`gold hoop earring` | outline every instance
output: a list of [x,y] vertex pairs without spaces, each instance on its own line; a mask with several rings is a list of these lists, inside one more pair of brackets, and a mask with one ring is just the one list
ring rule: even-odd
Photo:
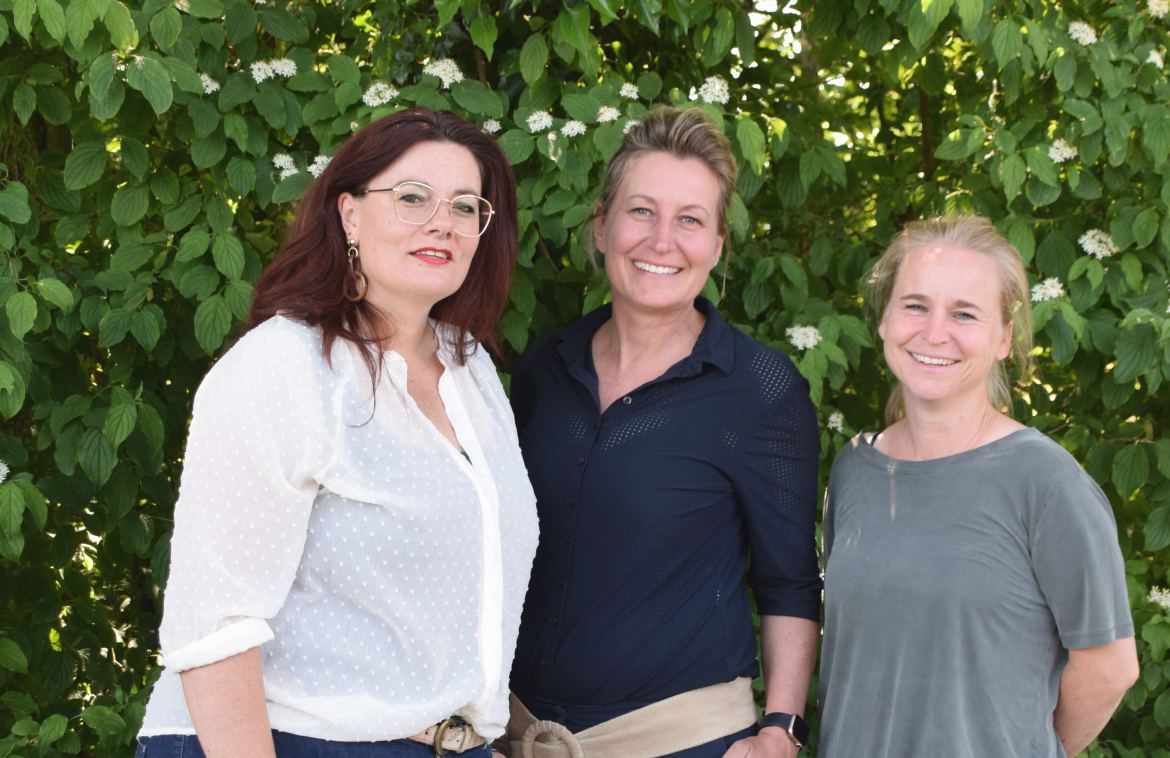
[[346,253],[351,272],[351,281],[347,281],[345,296],[351,302],[359,302],[365,298],[368,287],[368,281],[361,269],[360,255],[356,240],[351,238],[346,240],[348,247]]

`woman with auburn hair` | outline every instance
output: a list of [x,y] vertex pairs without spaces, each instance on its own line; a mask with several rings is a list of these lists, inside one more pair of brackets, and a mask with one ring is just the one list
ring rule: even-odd
[[861,434],[837,456],[831,472],[824,522],[826,616],[820,680],[821,720],[818,756],[825,758],[1012,758],[1059,758],[1076,755],[1094,739],[1139,673],[1123,567],[1111,506],[1097,485],[1056,442],[1007,416],[1011,403],[1004,363],[1011,355],[1025,376],[1032,344],[1027,279],[1018,253],[985,217],[959,216],[914,222],[897,235],[868,278],[869,305],[877,316],[886,364],[897,380],[882,432]]
[[[525,605],[511,682],[515,698],[508,730],[513,758],[792,758],[808,735],[801,717],[815,660],[821,587],[815,549],[818,431],[807,384],[787,357],[734,329],[700,293],[723,250],[726,209],[735,189],[736,163],[722,130],[698,109],[658,108],[631,129],[611,162],[586,232],[603,255],[613,302],[531,345],[513,372],[512,398],[525,459],[536,491],[542,536]],[[759,730],[751,680],[759,671],[749,586],[761,617],[761,643],[767,713]]]
[[175,518],[171,568],[160,635],[165,669],[152,694],[139,738],[139,756],[417,757],[452,754],[487,757],[507,718],[507,678],[536,539],[535,503],[516,441],[513,418],[491,360],[482,349],[505,305],[518,240],[513,175],[505,157],[490,136],[452,114],[418,109],[392,114],[361,129],[340,148],[298,207],[286,246],[260,277],[242,338],[213,366],[196,394]]

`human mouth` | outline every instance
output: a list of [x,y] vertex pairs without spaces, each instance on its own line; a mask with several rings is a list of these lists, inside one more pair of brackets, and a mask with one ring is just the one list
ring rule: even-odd
[[681,268],[675,267],[656,265],[633,259],[632,264],[636,269],[649,273],[661,275],[671,275],[676,274],[681,271]]
[[926,365],[935,366],[949,366],[959,362],[951,359],[939,358],[925,355],[917,353],[911,352],[911,355],[915,361]]
[[440,265],[448,263],[453,259],[450,251],[442,249],[424,248],[410,252],[411,256],[429,265]]

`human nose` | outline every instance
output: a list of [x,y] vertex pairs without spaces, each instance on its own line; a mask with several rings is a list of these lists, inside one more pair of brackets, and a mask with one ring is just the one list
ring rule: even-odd
[[663,253],[669,252],[673,245],[673,229],[669,219],[662,217],[656,220],[652,230],[652,240],[653,248],[656,252]]
[[946,342],[949,336],[947,329],[947,317],[945,312],[935,309],[929,314],[926,322],[924,335],[927,341],[932,344],[940,344]]
[[[454,220],[452,202],[443,198],[436,200],[436,206],[429,219],[426,226],[428,231],[434,231],[449,236],[453,233],[454,227]],[[447,204],[444,210],[444,204]]]

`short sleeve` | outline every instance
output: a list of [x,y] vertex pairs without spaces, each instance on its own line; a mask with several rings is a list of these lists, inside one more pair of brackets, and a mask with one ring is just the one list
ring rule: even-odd
[[815,544],[815,529],[819,434],[807,384],[788,360],[770,351],[757,357],[752,366],[762,385],[762,398],[735,475],[735,485],[746,519],[750,549],[748,581],[754,592],[760,614],[819,619],[821,584]]
[[1033,570],[1053,616],[1062,645],[1069,649],[1099,646],[1134,634],[1134,629],[1128,599],[1123,561],[1119,547],[1115,522],[1109,502],[1097,484],[1069,457],[1066,465],[1053,474],[1054,482],[1030,536]]
[[260,645],[273,637],[268,621],[278,612],[294,579],[305,542],[308,521],[325,461],[327,435],[323,379],[329,369],[321,356],[319,335],[309,328],[277,316],[248,333],[210,370],[196,394],[176,507],[169,579],[165,592],[160,638],[165,666],[178,671],[205,665]]

